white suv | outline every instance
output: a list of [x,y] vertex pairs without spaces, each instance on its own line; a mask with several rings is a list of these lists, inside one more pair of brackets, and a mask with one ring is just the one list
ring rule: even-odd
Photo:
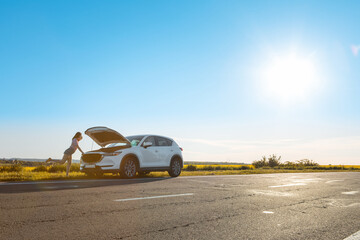
[[175,177],[179,176],[183,167],[182,148],[180,148],[174,140],[166,137],[154,135],[140,135],[124,137],[119,133],[106,127],[94,127],[86,130],[85,133],[103,148],[97,150],[84,153],[81,158],[80,170],[88,175],[96,175],[100,176],[104,173],[120,173],[122,177],[129,178],[135,177],[137,172],[141,175],[154,171],[167,171],[171,177]]

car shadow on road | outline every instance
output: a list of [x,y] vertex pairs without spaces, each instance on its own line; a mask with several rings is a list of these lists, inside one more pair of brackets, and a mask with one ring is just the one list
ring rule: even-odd
[[12,182],[0,183],[0,193],[13,193],[36,192],[50,191],[63,190],[68,190],[90,188],[116,186],[153,182],[167,180],[172,179],[169,177],[160,177],[152,178],[149,177],[145,178],[123,179],[91,179],[71,180],[51,181],[25,182]]

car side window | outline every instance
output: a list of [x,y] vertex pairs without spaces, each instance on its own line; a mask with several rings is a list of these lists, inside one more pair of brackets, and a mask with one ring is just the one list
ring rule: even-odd
[[170,146],[172,145],[172,141],[168,139],[161,137],[156,137],[158,142],[158,146]]
[[151,142],[152,144],[152,146],[157,146],[155,138],[156,137],[150,136],[146,138],[144,142]]

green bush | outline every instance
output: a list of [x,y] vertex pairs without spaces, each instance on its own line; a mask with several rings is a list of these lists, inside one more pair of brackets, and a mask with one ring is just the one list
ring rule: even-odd
[[[299,170],[310,169],[322,169],[322,168],[318,166],[320,165],[312,160],[306,159],[299,160],[295,162],[287,161],[284,163],[280,163],[281,156],[278,157],[274,154],[269,156],[267,159],[264,155],[261,160],[255,161],[251,164],[256,168],[260,168],[267,169],[271,168],[276,169]],[[326,168],[329,169],[344,169],[344,165],[340,167],[336,167]]]
[[60,165],[53,165],[48,168],[48,172],[51,173],[61,172],[65,172],[66,170],[66,165],[62,165],[64,164]]
[[296,165],[303,166],[307,166],[305,167],[312,166],[316,166],[320,165],[312,160],[306,159],[301,159],[303,160],[298,160],[296,163]]
[[281,168],[286,169],[295,170],[312,169],[321,170],[328,169],[330,168],[325,168],[318,166],[320,165],[312,160],[307,159],[303,159],[295,162],[286,161],[285,163],[281,164],[280,165]]
[[195,165],[188,164],[184,169],[186,171],[208,171],[225,170],[245,170],[252,169],[248,166],[244,166],[242,165],[236,166],[231,166],[213,165],[208,165],[202,166],[199,168]]
[[[62,172],[66,172],[66,168],[67,164],[63,164],[59,165],[60,164],[56,164],[51,166],[45,170],[50,173]],[[70,172],[80,172],[80,164],[78,163],[74,163],[76,164],[72,164],[70,168]],[[47,168],[44,166],[43,166],[43,167]]]
[[200,169],[206,171],[211,171],[216,170],[216,166],[207,165],[209,166],[205,166]]
[[251,164],[256,168],[261,168],[267,166],[268,166],[268,164],[267,160],[265,156],[263,156],[261,160],[255,161]]
[[285,169],[291,170],[296,169],[296,163],[290,161],[286,161],[283,165],[282,163],[281,166],[284,170]]
[[76,164],[72,164],[70,168],[70,171],[73,172],[80,172],[80,164],[78,163],[74,163]]
[[189,171],[196,171],[197,167],[193,165],[189,165],[185,168],[184,169],[184,170]]
[[273,168],[278,166],[282,163],[280,163],[281,156],[278,157],[274,154],[268,157],[267,159],[264,155],[261,160],[255,161],[251,164],[256,168],[263,168],[268,167]]
[[43,165],[40,165],[36,167],[31,171],[36,172],[47,172],[48,170],[48,168],[47,167]]
[[14,165],[10,165],[0,166],[0,172],[21,172],[23,170],[23,166],[22,166],[19,164],[12,164]]

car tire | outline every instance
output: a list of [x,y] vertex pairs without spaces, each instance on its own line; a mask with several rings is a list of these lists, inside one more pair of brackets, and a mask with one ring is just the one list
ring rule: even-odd
[[170,166],[170,170],[168,172],[171,177],[176,177],[180,175],[181,173],[181,159],[177,158],[174,158],[171,162]]
[[135,158],[133,157],[129,157],[124,160],[124,162],[121,167],[120,173],[122,177],[127,178],[134,178],[136,176],[137,168],[137,162]]

